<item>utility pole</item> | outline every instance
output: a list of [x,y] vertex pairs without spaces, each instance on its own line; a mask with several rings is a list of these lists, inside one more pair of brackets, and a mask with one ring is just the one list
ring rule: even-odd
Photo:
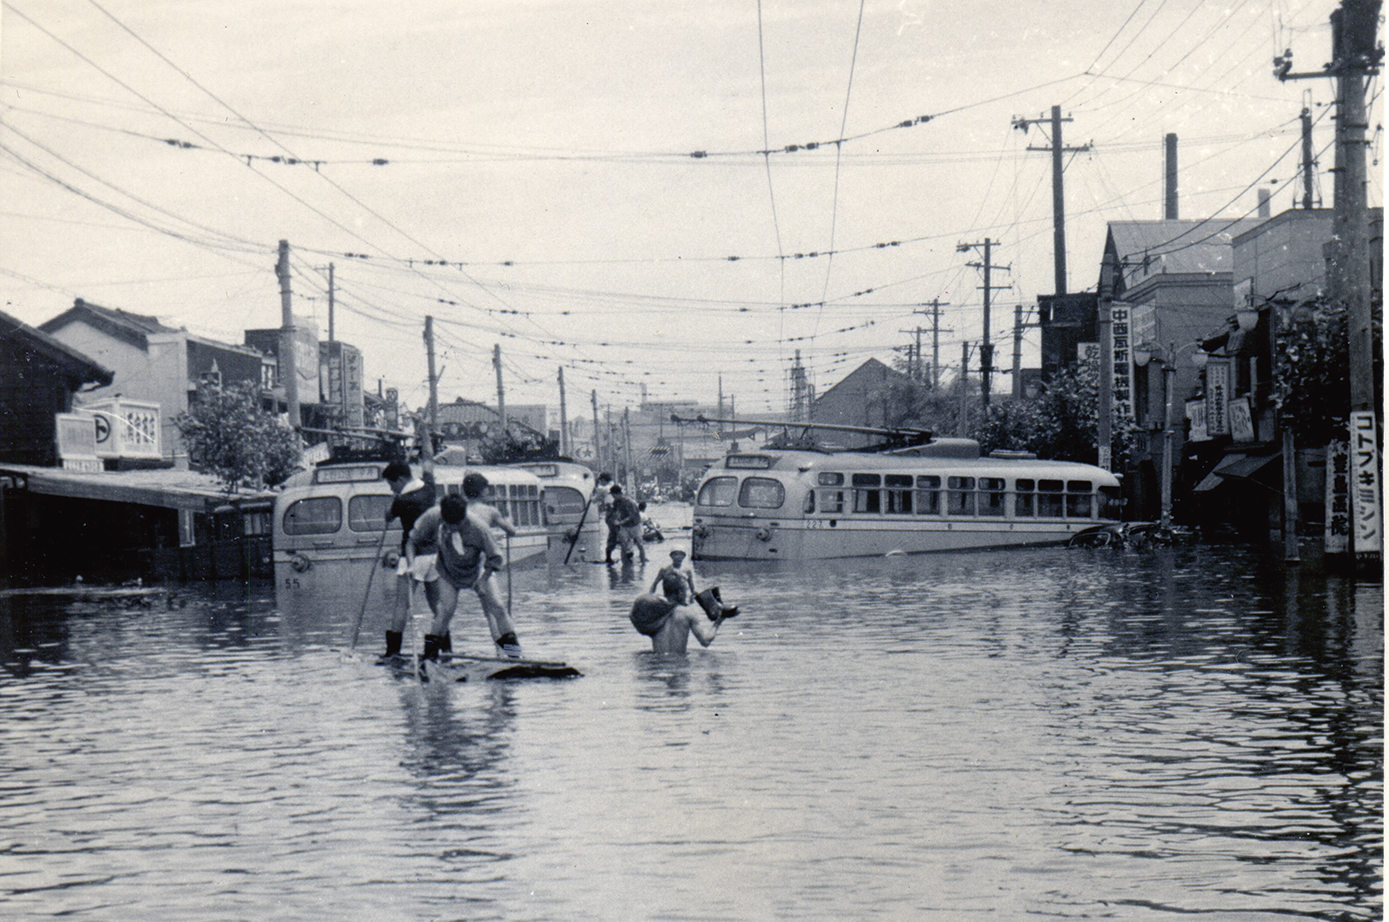
[[424,337],[426,345],[429,395],[428,415],[429,419],[428,444],[420,449],[428,452],[428,457],[434,457],[434,441],[438,425],[438,394],[435,353],[435,346],[432,316],[426,316]]
[[566,394],[563,369],[561,365],[558,370],[558,382],[560,402],[560,442],[559,449],[561,455],[566,457],[570,456],[569,447],[569,437],[567,417]]
[[1353,550],[1362,569],[1375,573],[1382,573],[1383,533],[1380,460],[1377,434],[1382,423],[1375,398],[1374,361],[1375,354],[1370,297],[1370,265],[1365,153],[1367,122],[1365,102],[1365,77],[1379,73],[1384,52],[1377,45],[1380,0],[1342,0],[1340,7],[1331,14],[1333,61],[1320,72],[1292,73],[1292,50],[1274,58],[1275,74],[1279,80],[1333,77],[1337,80],[1336,178],[1333,202],[1334,253],[1330,282],[1332,303],[1346,307],[1349,328],[1350,428],[1352,523]]
[[1051,134],[1049,147],[1027,147],[1029,151],[1048,151],[1052,154],[1053,220],[1055,283],[1055,294],[1065,294],[1067,289],[1064,194],[1063,177],[1064,166],[1062,153],[1091,151],[1093,141],[1078,147],[1064,147],[1062,135],[1062,123],[1073,121],[1070,117],[1062,118],[1060,106],[1052,106],[1050,118],[1026,119],[1014,117],[1012,126],[1026,133],[1030,126],[1050,124]]
[[[991,282],[992,263],[991,258],[991,251],[994,241],[986,237],[982,243],[962,243],[957,246],[957,252],[967,252],[973,248],[983,248],[983,262],[970,262],[969,266],[983,269],[983,334],[980,346],[981,380],[981,404],[986,411],[990,405],[993,347],[990,336],[991,294],[992,290],[1007,290],[1013,286],[993,286]],[[1000,267],[1009,271],[1011,267]]]
[[494,344],[493,361],[496,375],[498,406],[498,410],[504,438],[509,437],[509,429],[505,406],[505,400],[502,373],[501,352],[499,344]]
[[969,342],[962,342],[962,356],[961,369],[959,377],[960,402],[959,407],[959,416],[957,426],[957,435],[962,438],[968,437],[968,408],[967,375],[968,370],[970,346]]
[[297,431],[301,425],[301,417],[296,357],[297,339],[297,330],[292,310],[291,278],[289,264],[289,242],[282,239],[279,243],[276,271],[280,284],[282,320],[278,365],[285,392],[289,425]]
[[637,495],[637,479],[634,467],[634,459],[631,441],[630,418],[630,407],[624,407],[622,421],[625,465],[627,473],[627,491],[635,502]]
[[600,472],[604,470],[602,459],[599,422],[599,413],[596,389],[591,391],[591,397],[593,421],[593,434],[594,462]]
[[1020,303],[1015,306],[1013,366],[1012,370],[1013,380],[1012,395],[1015,400],[1021,399],[1023,395],[1022,380],[1022,353],[1024,330],[1030,326],[1037,325],[1024,323],[1024,306]]
[[[932,390],[939,390],[940,348],[940,332],[954,332],[950,330],[943,330],[940,326],[940,307],[949,306],[949,302],[941,302],[938,297],[927,304],[920,304],[919,307],[931,307],[933,338],[933,356],[931,376],[931,384]],[[917,311],[914,313],[924,313],[924,311]]]
[[331,262],[328,267],[328,342],[335,342],[335,266]]

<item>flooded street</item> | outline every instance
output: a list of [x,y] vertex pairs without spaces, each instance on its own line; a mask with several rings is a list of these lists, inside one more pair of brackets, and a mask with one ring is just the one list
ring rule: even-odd
[[[345,652],[366,583],[366,572],[314,573],[313,585],[185,586],[143,599],[95,600],[16,595],[0,598],[0,785],[0,888],[7,917],[124,920],[324,919],[687,920],[1046,918],[1344,920],[1382,917],[1383,587],[1299,575],[1245,548],[1205,547],[1132,551],[1051,549],[904,558],[782,569],[695,565],[700,587],[716,584],[742,611],[711,646],[674,661],[654,658],[626,614],[678,538],[654,546],[646,569],[582,565],[503,576],[528,655],[566,660],[584,673],[576,679],[426,685],[377,665],[388,580],[374,583],[356,654]],[[491,653],[475,598],[464,598],[452,632],[458,652]]]

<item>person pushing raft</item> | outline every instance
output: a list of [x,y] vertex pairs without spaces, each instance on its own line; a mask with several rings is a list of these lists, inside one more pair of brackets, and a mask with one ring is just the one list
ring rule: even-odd
[[[737,607],[725,605],[721,600],[718,587],[710,587],[695,594],[692,577],[680,568],[685,555],[683,551],[671,551],[672,564],[664,568],[653,583],[651,591],[640,596],[634,601],[630,616],[633,626],[642,634],[651,637],[653,652],[659,654],[685,654],[689,637],[692,632],[702,646],[707,647],[712,643],[722,622],[739,614]],[[691,601],[697,602],[703,614],[689,605]],[[662,595],[655,594],[658,587],[662,590]]]

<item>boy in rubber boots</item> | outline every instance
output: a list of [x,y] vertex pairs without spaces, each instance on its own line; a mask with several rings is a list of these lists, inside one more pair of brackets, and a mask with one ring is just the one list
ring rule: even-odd
[[460,591],[470,589],[477,593],[494,642],[505,656],[519,659],[521,652],[514,625],[491,580],[491,574],[503,568],[505,562],[489,528],[467,513],[467,502],[462,496],[451,494],[420,517],[411,533],[410,542],[411,547],[422,547],[432,543],[436,548],[437,579],[426,583],[426,594],[435,613],[430,632],[425,637],[421,659],[437,659],[449,634],[449,624],[457,608]]

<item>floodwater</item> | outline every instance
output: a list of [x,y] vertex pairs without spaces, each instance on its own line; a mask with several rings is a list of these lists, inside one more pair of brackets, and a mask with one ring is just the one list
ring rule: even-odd
[[[661,661],[626,621],[630,603],[680,536],[654,548],[646,571],[588,565],[515,574],[507,587],[528,654],[567,660],[585,673],[580,679],[424,684],[371,663],[381,644],[382,582],[365,594],[366,573],[339,573],[315,586],[187,586],[144,599],[0,597],[0,912],[9,919],[177,920],[767,920],[926,919],[1353,920],[1382,918],[1384,635],[1382,587],[1300,574],[1245,548],[1203,547],[1131,551],[1050,549],[906,558],[769,570],[695,568],[743,611],[708,649]],[[453,629],[457,651],[490,653],[475,599],[465,599]],[[367,596],[358,656],[343,653]]]

